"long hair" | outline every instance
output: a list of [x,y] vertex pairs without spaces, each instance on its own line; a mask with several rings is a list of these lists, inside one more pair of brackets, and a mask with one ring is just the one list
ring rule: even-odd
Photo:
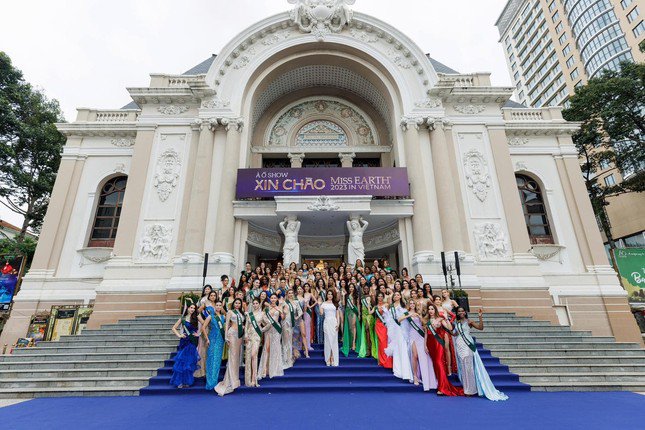
[[197,306],[196,304],[192,304],[188,306],[187,306],[182,316],[184,318],[189,315],[188,314],[188,309],[192,306],[196,307],[195,308],[194,312],[190,315],[189,320],[190,324],[196,329],[198,329],[199,322],[198,317],[198,313]]
[[332,295],[332,302],[334,305],[334,306],[338,307],[338,300],[336,292],[332,289],[327,289],[325,295],[325,301],[329,300],[327,296],[331,293]]
[[205,284],[202,290],[201,297],[203,297],[207,294],[206,291],[207,288],[213,291],[213,290],[212,286],[207,284],[206,286]]
[[[432,302],[428,302],[428,307],[427,305],[428,311],[430,307],[434,308],[435,313],[434,314],[434,318],[441,318],[441,316],[439,313],[439,311],[435,304]],[[430,317],[429,312],[427,315],[428,320]]]

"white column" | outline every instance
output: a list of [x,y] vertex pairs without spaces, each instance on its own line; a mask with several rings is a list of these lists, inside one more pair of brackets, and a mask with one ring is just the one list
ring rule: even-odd
[[341,167],[345,168],[349,168],[353,167],[353,159],[355,158],[356,154],[352,152],[350,153],[340,153],[338,154],[341,162]]
[[301,168],[305,157],[305,153],[289,153],[288,156],[291,162],[291,167],[294,168]]

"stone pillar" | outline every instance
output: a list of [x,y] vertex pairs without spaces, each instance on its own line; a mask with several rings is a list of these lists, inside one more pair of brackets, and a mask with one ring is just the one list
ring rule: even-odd
[[118,229],[114,247],[114,255],[119,257],[132,256],[135,244],[135,240],[141,212],[149,169],[152,148],[155,135],[156,126],[145,126],[139,128],[136,139],[133,153],[131,161],[130,173],[128,180]]
[[464,250],[464,243],[462,239],[460,221],[460,207],[463,207],[463,201],[460,206],[457,198],[456,185],[460,183],[458,178],[456,166],[451,160],[449,151],[455,147],[449,145],[446,136],[446,130],[450,130],[451,124],[446,121],[436,120],[431,127],[431,142],[435,184],[439,209],[444,251],[448,252]]
[[520,199],[518,194],[514,170],[507,141],[507,137],[503,126],[488,128],[493,158],[498,181],[507,224],[514,253],[527,254],[531,247],[530,239],[528,233]]
[[237,173],[239,166],[241,133],[243,126],[243,120],[236,118],[220,120],[222,124],[226,126],[227,135],[224,153],[224,163],[222,171],[221,191],[217,213],[217,230],[215,235],[213,260],[217,265],[216,270],[223,274],[227,273],[230,277],[234,268],[235,232],[235,220],[233,214],[233,202],[235,198],[235,192]]
[[412,259],[412,273],[430,273],[429,265],[434,258],[433,247],[433,239],[429,223],[433,222],[428,216],[431,212],[428,188],[430,182],[423,165],[419,134],[423,128],[427,129],[428,125],[424,118],[412,118],[404,117],[400,123],[404,134],[405,159],[411,191],[411,196],[414,200],[414,215],[412,219],[412,227],[414,234],[414,255]]
[[194,255],[198,260],[204,251],[204,240],[207,212],[209,197],[210,181],[213,153],[213,142],[214,138],[213,127],[210,121],[203,121],[200,125],[200,133],[195,164],[192,172],[193,178],[193,184],[190,195],[184,250],[184,254]]
[[214,243],[217,226],[217,215],[220,202],[220,194],[224,165],[225,150],[227,135],[226,127],[222,125],[221,119],[211,122],[211,126],[214,131],[214,150],[212,159],[211,170],[210,195],[208,203],[207,219],[205,229],[204,251],[212,253],[214,249]]
[[[39,271],[49,271],[52,275],[58,264],[70,220],[73,207],[85,162],[86,156],[68,155],[63,154],[43,225],[29,274]],[[66,148],[80,145],[80,138],[75,139],[69,139]]]
[[291,162],[291,168],[302,168],[303,161],[305,157],[305,153],[289,153],[288,156]]
[[340,153],[338,154],[341,162],[341,167],[345,168],[349,168],[353,167],[353,159],[355,158],[356,154],[352,152],[353,153]]

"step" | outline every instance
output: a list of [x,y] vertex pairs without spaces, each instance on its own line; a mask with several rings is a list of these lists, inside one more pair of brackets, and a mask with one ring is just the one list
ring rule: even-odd
[[108,324],[101,326],[100,330],[125,329],[145,329],[164,330],[171,331],[173,324],[161,323],[163,322],[157,323],[141,322],[143,323],[128,323]]
[[[608,364],[615,365],[619,364],[636,365],[641,365],[645,364],[645,357],[613,356],[600,356],[590,357],[587,355],[570,355],[568,356],[552,355],[550,356],[532,357],[514,356],[510,356],[499,359],[501,363],[507,365],[512,368],[516,365],[536,365],[536,367],[545,364]],[[486,365],[487,359],[482,358]]]
[[168,340],[147,338],[123,340],[113,337],[108,338],[110,339],[83,339],[79,338],[74,341],[46,342],[39,342],[37,348],[49,349],[54,348],[69,347],[76,346],[81,347],[104,346],[108,346],[125,348],[146,346],[147,347],[153,347],[176,348],[178,344],[178,338]]
[[33,388],[28,389],[20,388],[0,388],[0,398],[5,399],[30,398],[39,397],[59,397],[82,396],[139,396],[139,389],[130,388],[128,387],[104,386],[102,387],[67,387],[63,388],[57,387]]
[[83,331],[81,336],[92,335],[134,335],[155,336],[173,334],[169,327],[167,331],[156,329],[147,329],[127,328],[123,328],[119,329],[115,328],[116,329],[111,329],[87,330]]
[[55,354],[74,353],[78,354],[97,353],[111,353],[115,352],[126,353],[169,353],[176,350],[176,345],[148,346],[134,346],[126,348],[119,346],[91,346],[79,345],[63,346],[61,345],[47,347],[25,348],[16,349],[13,353],[12,356],[27,355],[38,355],[51,353]]
[[[33,377],[40,378],[47,378],[94,377],[122,377],[126,376],[131,377],[150,378],[158,374],[156,369],[137,368],[135,367],[128,368],[119,366],[120,367],[110,368],[68,369],[53,368],[37,369],[6,369],[0,366],[0,381],[3,379],[29,379]],[[170,372],[173,369],[169,368]]]
[[521,357],[540,358],[544,356],[575,356],[584,355],[588,357],[595,357],[616,356],[641,358],[645,359],[645,351],[639,349],[633,350],[629,349],[625,350],[606,348],[607,349],[590,348],[586,347],[582,348],[573,348],[565,350],[554,349],[526,350],[510,347],[504,350],[498,349],[493,350],[494,355],[503,360],[507,357]]
[[[506,329],[493,331],[489,330],[479,331],[474,331],[474,337],[506,337],[510,338],[531,336],[540,337],[552,337],[563,338],[567,337],[584,338],[588,338],[593,337],[591,331],[578,331],[574,332],[570,331],[561,331],[545,330],[541,328],[534,330],[517,331],[516,329],[504,328]],[[609,337],[601,337],[605,339]]]
[[[493,342],[485,342],[486,349],[492,350],[494,354],[499,351],[514,351],[518,349],[524,350],[529,349],[587,349],[590,347],[606,348],[609,342],[599,342],[595,343],[587,342],[521,342],[509,344],[508,342],[497,341]],[[633,343],[611,343],[612,349],[629,350],[642,350],[639,344]]]
[[595,382],[634,383],[638,382],[645,386],[645,373],[623,373],[609,372],[605,373],[583,372],[555,374],[549,373],[537,373],[528,373],[521,376],[521,381],[530,384],[539,383],[562,382],[572,383],[583,382]]
[[641,373],[645,372],[645,364],[638,365],[634,365],[588,364],[547,364],[545,365],[532,365],[528,366],[516,365],[510,367],[510,371],[514,373],[526,375],[538,371],[542,373],[555,373],[592,372],[600,374],[606,372],[624,372],[628,373],[632,372]]
[[0,390],[14,388],[21,388],[25,389],[38,388],[82,388],[105,387],[116,387],[134,389],[142,388],[148,385],[149,378],[135,377],[72,377],[70,378],[41,378],[19,379],[0,379]]
[[531,391],[547,391],[551,392],[570,391],[624,391],[645,392],[645,384],[637,382],[632,383],[626,382],[622,383],[612,382],[581,382],[573,384],[568,382],[555,382],[551,383],[536,383],[531,386]]
[[122,352],[114,353],[61,353],[59,354],[46,352],[41,354],[40,352],[31,354],[16,354],[0,357],[0,364],[9,362],[26,361],[75,361],[88,359],[94,360],[117,361],[143,359],[164,361],[170,355],[167,353]]
[[[60,370],[67,369],[99,369],[103,368],[110,369],[123,367],[128,368],[133,368],[155,370],[165,365],[166,362],[172,360],[156,359],[151,360],[147,359],[121,360],[110,361],[102,360],[76,360],[55,361],[55,360],[45,362],[48,368],[55,368]],[[5,370],[25,370],[32,369],[35,371],[44,367],[43,361],[29,361],[26,360],[22,361],[0,361],[0,369]]]
[[[485,345],[490,341],[495,342],[505,341],[506,343],[511,344],[526,342],[551,342],[555,341],[574,342],[582,342],[591,343],[598,342],[596,338],[588,337],[562,336],[499,336],[490,335],[486,336],[475,336],[476,341]],[[600,341],[603,342],[602,338]]]
[[[117,335],[97,333],[88,334],[84,332],[82,335],[76,336],[65,336],[60,338],[59,342],[80,342],[96,340],[150,340],[151,336],[146,334],[136,333],[132,333]],[[180,342],[177,336],[172,333],[164,334],[166,333],[158,333],[151,338],[166,341],[173,341],[176,343]],[[43,342],[39,342],[40,345]]]

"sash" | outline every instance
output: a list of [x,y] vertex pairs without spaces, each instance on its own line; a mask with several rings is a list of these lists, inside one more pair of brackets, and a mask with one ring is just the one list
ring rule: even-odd
[[271,315],[269,311],[267,311],[267,315],[272,325],[276,330],[279,334],[282,334],[282,329],[280,325],[280,324],[277,323]]
[[250,320],[253,327],[255,331],[260,338],[262,338],[262,332],[254,316],[253,312],[250,312],[249,315]]
[[313,315],[313,311],[309,306],[310,303],[305,302],[305,307],[304,311],[311,316]]
[[427,325],[426,323],[426,326],[440,345],[445,348],[445,342],[437,333],[435,329],[431,323],[431,321],[428,321]]
[[358,310],[356,306],[354,305],[352,300],[351,297],[348,297],[347,300],[348,307],[350,311],[352,311],[357,317],[358,315]]
[[238,335],[238,339],[243,337],[244,334],[243,317],[239,311],[235,310],[232,312],[236,315]]
[[369,300],[369,298],[365,297],[361,300],[362,305],[366,308],[369,309],[370,305]]
[[287,299],[287,304],[289,309],[290,315],[291,325],[292,329],[295,325],[295,321],[293,304],[288,300]]
[[376,307],[375,312],[376,315],[383,325],[387,325],[386,322],[383,317],[378,307]]
[[418,326],[412,317],[410,316],[408,311],[407,310],[404,314],[407,318],[410,324],[413,327],[414,331],[415,329],[420,336],[425,337],[425,333],[422,328]]
[[475,344],[471,342],[470,341],[466,336],[464,331],[463,330],[461,321],[456,324],[457,326],[457,330],[459,333],[461,337],[470,349],[474,352],[476,352],[477,348]]
[[400,326],[401,324],[398,320],[396,313],[396,311],[393,306],[391,307],[390,308],[390,312],[393,318],[396,323],[396,324]]
[[222,321],[222,317],[216,314],[214,314],[214,317],[216,321],[223,339],[225,338],[225,330],[224,325]]

